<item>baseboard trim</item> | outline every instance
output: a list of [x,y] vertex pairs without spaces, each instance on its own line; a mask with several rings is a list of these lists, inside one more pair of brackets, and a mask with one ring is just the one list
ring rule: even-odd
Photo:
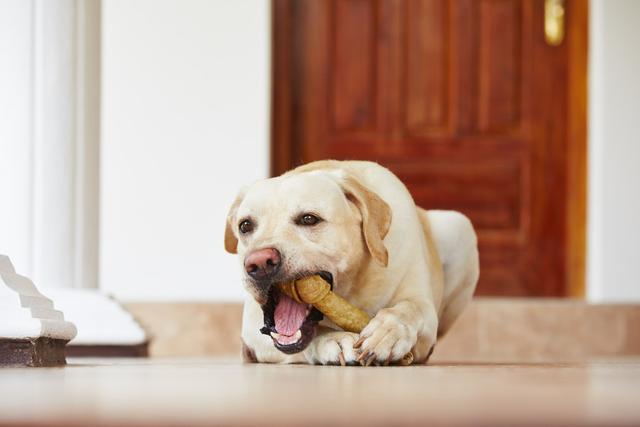
[[142,303],[124,303],[124,308],[129,311],[145,330],[149,339],[149,356],[154,357],[240,357],[241,351],[241,342],[240,335],[242,316],[242,303],[190,303],[186,302],[172,303],[140,302]]
[[135,345],[67,345],[66,352],[67,357],[117,357],[132,358],[149,357],[149,342]]
[[[510,362],[517,363],[550,362],[574,362],[602,358],[640,356],[640,304],[588,304],[583,301],[566,299],[500,298],[477,298],[465,311],[449,332],[437,343],[431,362]],[[240,339],[242,308],[241,303],[161,303],[141,302],[124,305],[152,336],[148,353],[152,357],[241,357],[242,343]]]

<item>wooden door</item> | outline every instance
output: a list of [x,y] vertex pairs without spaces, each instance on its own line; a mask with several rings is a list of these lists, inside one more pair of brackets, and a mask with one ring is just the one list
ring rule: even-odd
[[586,1],[565,0],[566,39],[557,47],[546,44],[544,34],[544,0],[274,0],[273,41],[273,174],[278,174],[301,163],[325,158],[374,160],[390,168],[409,188],[417,204],[427,209],[455,209],[469,215],[479,234],[481,273],[478,295],[551,296],[575,295],[581,292],[584,244],[584,142],[586,82]]

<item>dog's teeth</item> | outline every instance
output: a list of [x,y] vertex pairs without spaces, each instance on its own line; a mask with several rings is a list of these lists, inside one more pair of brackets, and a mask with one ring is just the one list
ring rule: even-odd
[[280,338],[280,334],[279,334],[275,332],[271,332],[270,335],[277,340]]
[[294,336],[295,340],[299,340],[302,336],[301,330],[298,330],[295,334]]

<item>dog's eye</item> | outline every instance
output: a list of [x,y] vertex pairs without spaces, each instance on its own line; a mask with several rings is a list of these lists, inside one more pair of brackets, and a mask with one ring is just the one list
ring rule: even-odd
[[307,226],[311,226],[315,225],[321,221],[321,219],[315,215],[307,213],[300,216],[296,222],[298,225]]
[[249,220],[243,220],[239,225],[239,231],[243,234],[249,233],[249,232],[253,231],[254,227],[254,224]]

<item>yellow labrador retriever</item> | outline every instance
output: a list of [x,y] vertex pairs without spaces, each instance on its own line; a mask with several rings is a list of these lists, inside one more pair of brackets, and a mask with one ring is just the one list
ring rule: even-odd
[[[302,166],[279,177],[259,181],[239,193],[228,214],[225,235],[225,249],[238,254],[243,268],[244,285],[249,294],[244,307],[242,333],[245,360],[257,362],[334,364],[363,362],[385,364],[400,359],[411,350],[417,363],[424,363],[430,355],[437,338],[448,329],[472,297],[479,275],[477,239],[470,221],[460,213],[449,211],[427,211],[417,207],[407,189],[395,175],[376,163],[360,161],[319,161]],[[314,274],[319,274],[332,285],[334,292],[369,313],[372,319],[360,335],[339,330],[315,308],[299,303],[279,292],[274,284]]]

